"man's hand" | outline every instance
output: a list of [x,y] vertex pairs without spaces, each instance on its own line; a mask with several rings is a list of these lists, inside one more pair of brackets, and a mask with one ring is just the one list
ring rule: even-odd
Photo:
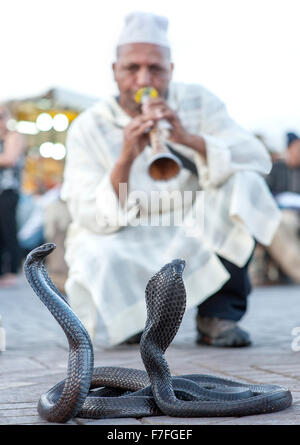
[[149,130],[153,127],[155,122],[151,113],[146,113],[133,118],[131,122],[125,127],[124,132],[124,139],[123,146],[121,154],[121,158],[129,162],[133,162],[136,157],[141,153],[149,142]]
[[204,139],[200,136],[188,133],[182,124],[178,116],[169,106],[166,101],[162,98],[152,98],[143,104],[142,109],[144,113],[153,113],[156,120],[165,119],[170,123],[171,127],[170,131],[169,140],[175,143],[181,144],[191,148],[198,152],[206,159],[206,147]]
[[151,98],[143,105],[142,109],[144,113],[154,113],[156,120],[165,119],[169,122],[171,126],[169,139],[173,142],[185,145],[189,135],[183,126],[178,116],[169,106],[166,101],[162,98]]
[[153,113],[154,112],[147,112],[132,119],[130,123],[125,128],[123,133],[124,137],[123,146],[120,155],[111,172],[110,178],[113,187],[118,198],[122,205],[125,201],[125,197],[119,195],[119,184],[128,183],[132,164],[135,159],[144,149],[149,143],[149,132],[154,125],[157,119]]

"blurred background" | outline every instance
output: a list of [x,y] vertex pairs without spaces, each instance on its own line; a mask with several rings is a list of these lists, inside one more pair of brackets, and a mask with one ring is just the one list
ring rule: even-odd
[[[173,59],[175,64],[174,81],[201,83],[225,102],[232,117],[243,126],[261,139],[275,159],[279,158],[286,148],[285,136],[288,131],[300,134],[299,41],[300,0],[186,0],[182,2],[172,0],[134,0],[101,2],[97,0],[25,0],[3,0],[0,31],[1,48],[0,103],[5,103],[11,111],[12,117],[8,123],[9,128],[23,134],[26,139],[26,155],[22,179],[22,195],[19,212],[20,239],[27,250],[45,236],[45,208],[57,199],[62,178],[66,153],[65,140],[68,129],[73,120],[90,105],[115,91],[111,67],[115,53],[115,44],[123,23],[125,15],[134,10],[153,12],[167,16],[170,22],[169,35],[173,48]],[[276,271],[257,282],[262,283],[280,281],[280,271]],[[69,219],[65,215],[65,226]]]

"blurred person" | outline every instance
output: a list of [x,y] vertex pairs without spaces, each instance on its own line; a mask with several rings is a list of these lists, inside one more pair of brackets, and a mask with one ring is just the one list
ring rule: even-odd
[[296,283],[300,283],[300,138],[296,133],[290,132],[286,134],[286,149],[283,153],[282,158],[276,160],[273,165],[271,172],[267,177],[267,182],[281,210],[282,215],[280,225],[270,245],[267,250],[271,257],[284,273],[288,277]]
[[281,157],[275,160],[270,173],[267,178],[268,184],[273,194],[278,197],[281,194],[286,192],[295,193],[295,199],[297,199],[297,195],[300,195],[300,138],[296,133],[290,132],[286,134],[286,148]]
[[[251,344],[250,335],[237,324],[246,312],[248,295],[251,289],[247,268],[255,245],[255,239],[264,244],[269,244],[279,222],[279,211],[263,178],[271,169],[271,159],[263,145],[231,119],[224,104],[213,94],[201,85],[172,83],[173,65],[170,46],[167,36],[168,20],[164,17],[138,12],[128,15],[117,44],[116,59],[112,66],[119,96],[108,98],[82,113],[72,124],[67,136],[67,154],[62,191],[62,197],[66,202],[72,219],[66,239],[66,260],[69,272],[65,288],[71,305],[94,339],[98,315],[102,319],[109,345],[138,341],[146,320],[145,289],[148,280],[167,262],[175,258],[183,258],[186,262],[184,278],[187,294],[187,308],[198,306],[196,324],[199,343],[221,346],[247,346]],[[154,192],[204,192],[193,197],[187,206],[189,216],[203,198],[204,231],[199,230],[193,235],[184,229],[189,217],[184,218],[182,225],[159,226],[136,224],[137,218],[159,215],[174,215],[182,209],[182,203],[173,201],[173,208],[163,205],[149,208],[140,196],[148,198]],[[185,166],[176,177],[167,181],[155,181],[148,175],[147,166],[152,154],[148,132],[161,121],[169,123],[169,133],[165,142],[185,161]],[[153,86],[158,92],[160,97],[152,98],[141,106],[134,98],[139,89]],[[127,196],[124,192],[122,185],[128,187]],[[123,225],[121,215],[127,221]]]
[[15,284],[21,260],[21,251],[17,236],[17,230],[16,213],[21,184],[22,160],[25,147],[25,142],[23,136],[14,131],[10,131],[7,127],[7,123],[10,117],[9,109],[4,105],[0,105],[0,286],[11,286]]
[[265,147],[268,151],[270,155],[272,163],[273,163],[282,157],[282,153],[273,147],[268,144],[266,138],[263,134],[259,133],[254,134],[254,135]]

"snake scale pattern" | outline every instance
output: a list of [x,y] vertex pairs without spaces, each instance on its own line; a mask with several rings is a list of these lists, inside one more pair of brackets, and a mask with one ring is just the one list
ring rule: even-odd
[[141,355],[146,371],[116,367],[94,367],[93,347],[86,329],[72,310],[65,296],[58,291],[48,274],[45,264],[45,258],[57,247],[52,243],[47,243],[31,251],[28,255],[24,264],[25,275],[32,288],[57,321],[66,335],[69,345],[67,377],[41,396],[38,405],[38,414],[49,422],[63,423],[74,417],[94,418],[139,417],[162,415],[181,417],[237,416],[275,412],[289,407],[293,401],[290,391],[282,386],[246,384],[209,375],[195,374],[172,377],[164,354],[178,330],[185,310],[186,294],[182,276],[185,265],[184,260],[176,259],[166,265],[149,280],[146,289],[147,320],[140,344]]

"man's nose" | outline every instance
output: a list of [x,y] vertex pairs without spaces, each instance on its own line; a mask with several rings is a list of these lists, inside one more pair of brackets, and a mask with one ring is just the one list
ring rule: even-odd
[[148,69],[146,68],[142,68],[138,71],[136,80],[139,87],[143,87],[150,86],[151,84],[151,75]]

